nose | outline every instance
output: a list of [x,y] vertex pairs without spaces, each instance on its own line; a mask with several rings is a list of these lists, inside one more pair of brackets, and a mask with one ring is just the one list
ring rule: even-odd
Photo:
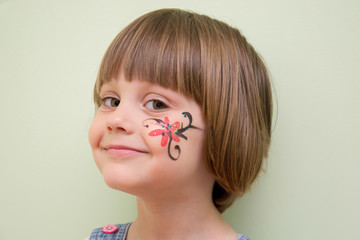
[[106,125],[106,129],[111,132],[123,132],[127,134],[130,134],[134,132],[134,128],[135,122],[134,123],[135,118],[131,110],[127,108],[124,104],[120,103],[120,105],[108,116]]

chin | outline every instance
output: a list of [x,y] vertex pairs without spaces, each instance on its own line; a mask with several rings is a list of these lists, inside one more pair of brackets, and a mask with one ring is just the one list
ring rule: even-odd
[[105,184],[112,189],[128,193],[129,194],[136,195],[136,189],[139,189],[141,184],[135,179],[130,178],[127,176],[123,174],[119,173],[114,173],[114,172],[110,170],[111,171],[103,171],[103,176]]

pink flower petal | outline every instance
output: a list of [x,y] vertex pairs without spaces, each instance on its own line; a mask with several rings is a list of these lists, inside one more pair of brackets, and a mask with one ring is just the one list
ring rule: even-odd
[[172,133],[172,138],[175,142],[179,142],[180,140],[180,139],[177,135],[173,134]]
[[165,146],[167,144],[169,135],[166,133],[165,133],[161,140],[161,146]]
[[165,134],[165,130],[161,129],[157,129],[152,131],[147,135],[152,136],[158,136],[163,134],[164,132]]
[[172,128],[176,128],[174,129],[176,130],[180,128],[180,123],[178,122],[174,122],[176,123],[172,124]]

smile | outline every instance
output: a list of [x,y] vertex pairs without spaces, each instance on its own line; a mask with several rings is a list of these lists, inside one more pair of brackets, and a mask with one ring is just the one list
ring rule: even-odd
[[141,154],[147,153],[147,152],[142,150],[126,146],[120,145],[110,145],[103,148],[109,155],[114,156],[128,156],[132,155]]

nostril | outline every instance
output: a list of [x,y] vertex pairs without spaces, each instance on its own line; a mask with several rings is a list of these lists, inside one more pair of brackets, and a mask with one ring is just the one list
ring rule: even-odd
[[109,131],[125,131],[127,130],[123,127],[119,126],[112,126],[108,125],[110,126],[106,126],[106,130]]

